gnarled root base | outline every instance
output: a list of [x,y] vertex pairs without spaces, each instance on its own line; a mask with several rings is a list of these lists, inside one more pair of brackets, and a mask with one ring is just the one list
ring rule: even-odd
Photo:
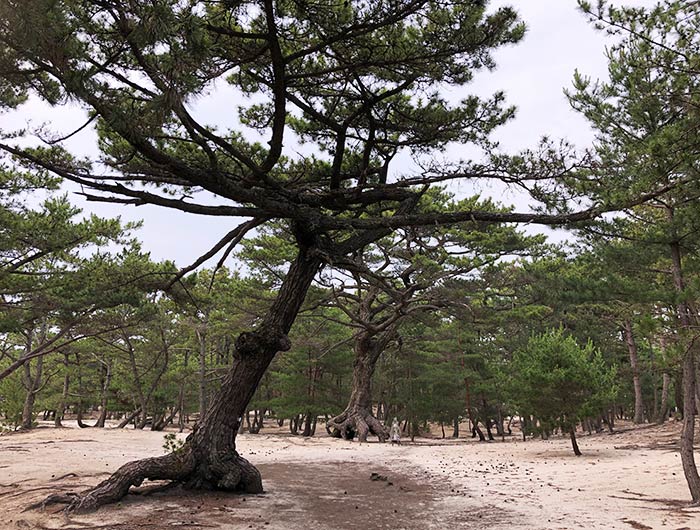
[[348,440],[353,440],[356,435],[360,442],[366,442],[369,434],[377,436],[380,442],[385,442],[388,438],[388,432],[379,420],[376,419],[368,410],[360,409],[347,410],[342,413],[328,422],[328,428],[331,436],[338,437]]
[[104,505],[116,502],[126,496],[132,486],[140,486],[144,480],[168,480],[180,483],[186,488],[232,491],[251,493],[263,493],[261,475],[252,464],[234,452],[223,455],[212,456],[205,462],[197,462],[188,445],[172,454],[130,462],[121,467],[111,476],[93,488],[77,493],[67,493],[50,495],[42,502],[30,507],[43,509],[50,505],[66,504],[65,513],[83,513],[93,511]]

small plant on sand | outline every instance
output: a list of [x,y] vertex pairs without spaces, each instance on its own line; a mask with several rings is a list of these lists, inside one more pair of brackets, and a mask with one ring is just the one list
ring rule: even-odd
[[180,450],[184,445],[184,441],[178,438],[175,433],[169,433],[164,435],[164,439],[163,448],[166,454],[174,453]]

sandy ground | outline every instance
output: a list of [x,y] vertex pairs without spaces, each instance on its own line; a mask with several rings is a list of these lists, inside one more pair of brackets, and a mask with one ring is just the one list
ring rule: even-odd
[[[25,508],[55,491],[78,491],[96,483],[128,460],[163,454],[163,433],[110,429],[40,428],[30,432],[0,436],[0,527],[14,529],[122,529],[209,528],[227,530],[251,528],[276,530],[357,529],[517,529],[647,529],[700,530],[700,508],[688,506],[689,498],[677,450],[679,424],[626,428],[620,433],[582,436],[579,441],[584,457],[574,457],[567,439],[521,441],[514,436],[503,442],[480,443],[464,438],[457,440],[421,439],[398,446],[376,443],[358,444],[320,436],[308,439],[278,433],[239,436],[239,451],[262,470],[266,494],[253,496],[171,490],[149,495],[130,495],[117,505],[104,507],[94,514],[67,517],[53,509],[42,512]],[[370,480],[371,473],[381,474],[387,480]]]

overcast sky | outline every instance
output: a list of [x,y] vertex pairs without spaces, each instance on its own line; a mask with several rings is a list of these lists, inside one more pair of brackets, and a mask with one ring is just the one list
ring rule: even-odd
[[[508,2],[492,1],[492,6],[515,5],[528,27],[525,39],[518,45],[499,50],[495,55],[498,69],[476,75],[472,85],[464,89],[464,96],[470,93],[487,95],[497,90],[505,91],[508,101],[518,107],[517,117],[495,134],[503,149],[512,152],[535,146],[540,137],[566,138],[581,148],[590,145],[592,134],[585,121],[571,110],[563,92],[564,87],[570,87],[574,71],[596,78],[606,78],[605,46],[611,42],[604,34],[595,30],[577,9],[575,0],[525,0]],[[208,250],[213,244],[233,227],[235,220],[223,218],[205,218],[150,206],[130,207],[85,203],[77,195],[74,200],[87,210],[106,216],[120,215],[125,220],[144,219],[144,226],[137,235],[155,260],[173,259],[180,265],[186,265]],[[34,102],[19,114],[1,116],[3,129],[22,126],[29,116],[35,124],[50,120],[51,128],[65,132],[81,124],[82,115],[74,109],[50,110]],[[197,102],[198,114],[219,121],[227,115],[221,109],[226,103],[226,92],[222,90]],[[71,140],[70,147],[90,153],[95,148],[89,132]],[[654,3],[648,0],[633,0],[625,3],[650,6]]]

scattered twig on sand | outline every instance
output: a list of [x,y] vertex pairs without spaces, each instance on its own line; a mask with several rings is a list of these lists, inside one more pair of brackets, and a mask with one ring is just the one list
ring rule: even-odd
[[631,526],[637,530],[653,530],[653,528],[644,524],[640,523],[636,521],[624,518],[623,517],[622,521],[627,524]]
[[51,478],[50,481],[51,482],[56,482],[65,479],[69,477],[78,477],[78,474],[71,472],[72,473],[68,473],[55,478]]

